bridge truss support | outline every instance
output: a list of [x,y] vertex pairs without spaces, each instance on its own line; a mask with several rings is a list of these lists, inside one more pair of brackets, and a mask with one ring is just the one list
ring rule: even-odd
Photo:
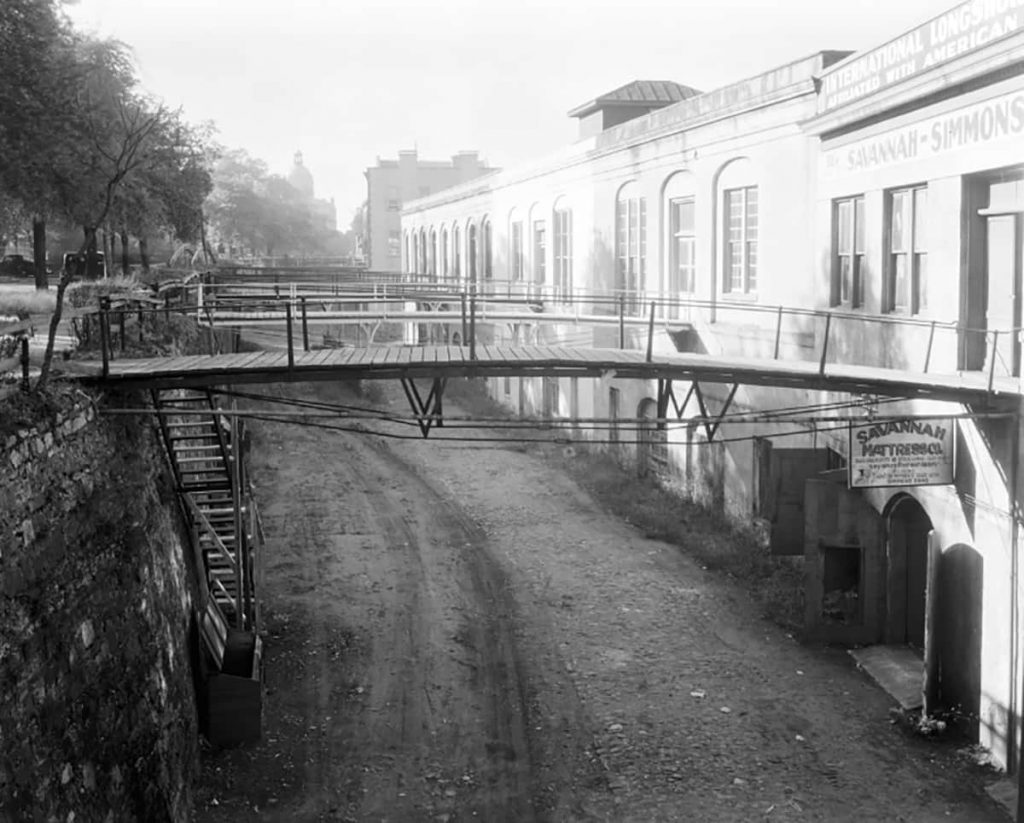
[[433,379],[430,391],[424,399],[412,378],[402,378],[400,381],[415,416],[423,437],[427,438],[432,427],[443,427],[443,394],[447,379],[442,377]]
[[691,397],[695,396],[708,441],[712,441],[730,407],[738,388],[738,383],[733,384],[721,409],[713,418],[708,414],[707,407],[699,382],[693,380],[681,404],[677,400],[673,387],[673,380],[661,378],[657,382],[657,428],[666,429],[670,403],[677,419],[682,420]]

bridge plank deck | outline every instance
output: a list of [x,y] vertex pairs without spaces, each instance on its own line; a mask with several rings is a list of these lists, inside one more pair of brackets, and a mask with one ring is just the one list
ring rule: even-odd
[[355,366],[370,363],[374,350],[366,348],[362,348],[357,350],[349,364]]
[[164,372],[185,372],[195,370],[210,359],[210,355],[192,355],[172,358],[169,362],[162,362],[156,359],[151,371]]
[[353,361],[358,349],[349,347],[351,348],[347,348],[337,349],[332,351],[332,358],[328,361],[332,364],[341,365],[348,365]]
[[511,344],[502,343],[494,346],[494,354],[496,361],[503,365],[507,365],[513,361],[514,357]]
[[241,354],[238,362],[235,366],[235,368],[241,370],[246,368],[259,361],[259,360],[265,352],[259,351],[257,352],[246,352]]
[[331,349],[325,349],[316,352],[314,357],[310,361],[309,365],[314,366],[321,366],[331,361],[335,350]]
[[271,370],[282,366],[287,367],[287,352],[275,352],[265,353],[265,358],[255,365],[255,368],[262,370]]
[[490,369],[506,373],[570,375],[586,371],[594,375],[602,369],[617,370],[621,377],[649,379],[664,377],[675,379],[881,394],[889,396],[930,397],[961,402],[980,402],[994,395],[1019,397],[1021,384],[1017,378],[996,377],[990,392],[987,373],[975,372],[956,374],[926,374],[860,365],[826,364],[824,374],[816,361],[783,361],[713,356],[681,352],[655,355],[648,364],[644,351],[543,346],[499,344],[476,347],[477,361],[469,361],[469,347],[450,345],[416,347],[380,346],[295,353],[296,374],[289,374],[286,351],[111,360],[108,378],[102,378],[98,361],[69,361],[65,373],[90,382],[147,386],[240,384],[294,379],[311,370],[324,379],[332,368],[370,377],[406,372],[422,376],[445,376],[470,365],[484,374]]

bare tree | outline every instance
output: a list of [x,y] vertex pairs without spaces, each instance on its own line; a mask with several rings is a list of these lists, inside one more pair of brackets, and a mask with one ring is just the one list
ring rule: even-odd
[[[142,99],[120,96],[115,101],[116,118],[103,129],[92,129],[89,134],[95,159],[88,168],[88,182],[97,187],[77,192],[68,180],[64,184],[66,210],[77,217],[84,229],[84,238],[78,253],[80,257],[95,247],[97,229],[107,219],[119,188],[146,164],[152,136],[166,119],[167,113],[163,107],[149,108]],[[75,274],[74,268],[65,267],[58,282],[55,309],[51,318],[46,347],[37,386],[40,391],[47,385],[50,375],[55,338],[63,312],[64,295]]]

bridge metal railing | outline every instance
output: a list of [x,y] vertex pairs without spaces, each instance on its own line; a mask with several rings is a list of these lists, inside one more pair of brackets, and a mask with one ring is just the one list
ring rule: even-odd
[[[242,325],[253,322],[281,324],[285,333],[289,364],[295,362],[295,332],[300,330],[302,350],[310,350],[311,327],[331,321],[447,324],[460,330],[459,341],[475,347],[478,323],[513,322],[536,324],[601,324],[618,326],[618,346],[637,345],[636,335],[627,336],[627,328],[647,327],[648,349],[657,328],[705,330],[716,327],[732,340],[746,334],[757,358],[815,360],[822,371],[827,363],[870,365],[927,373],[987,372],[990,387],[996,377],[1019,376],[1022,328],[1000,329],[973,328],[959,322],[891,314],[879,315],[833,308],[811,308],[722,299],[712,300],[617,290],[574,290],[571,296],[538,290],[518,295],[499,289],[499,295],[459,283],[403,282],[331,284],[326,289],[299,282],[285,285],[241,279],[226,283],[205,272],[183,281],[159,285],[150,296],[137,297],[130,307],[117,300],[98,306],[104,364],[115,355],[116,340],[124,347],[126,317],[151,313],[188,312],[206,327]],[[909,351],[893,353],[909,340]],[[121,334],[111,334],[115,325]]]

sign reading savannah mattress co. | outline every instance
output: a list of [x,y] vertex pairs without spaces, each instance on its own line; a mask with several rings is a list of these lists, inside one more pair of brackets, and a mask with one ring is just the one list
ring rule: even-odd
[[952,484],[954,476],[954,421],[950,419],[910,418],[862,425],[851,425],[849,435],[849,488],[855,488]]
[[868,172],[894,165],[948,155],[959,150],[969,150],[998,145],[1019,146],[1024,137],[1024,91],[1016,91],[867,138],[824,152],[821,156],[821,171],[823,179],[830,180],[861,172]]
[[880,47],[842,62],[823,75],[818,107],[820,112],[826,112],[990,44],[1024,28],[1024,0],[969,0]]

